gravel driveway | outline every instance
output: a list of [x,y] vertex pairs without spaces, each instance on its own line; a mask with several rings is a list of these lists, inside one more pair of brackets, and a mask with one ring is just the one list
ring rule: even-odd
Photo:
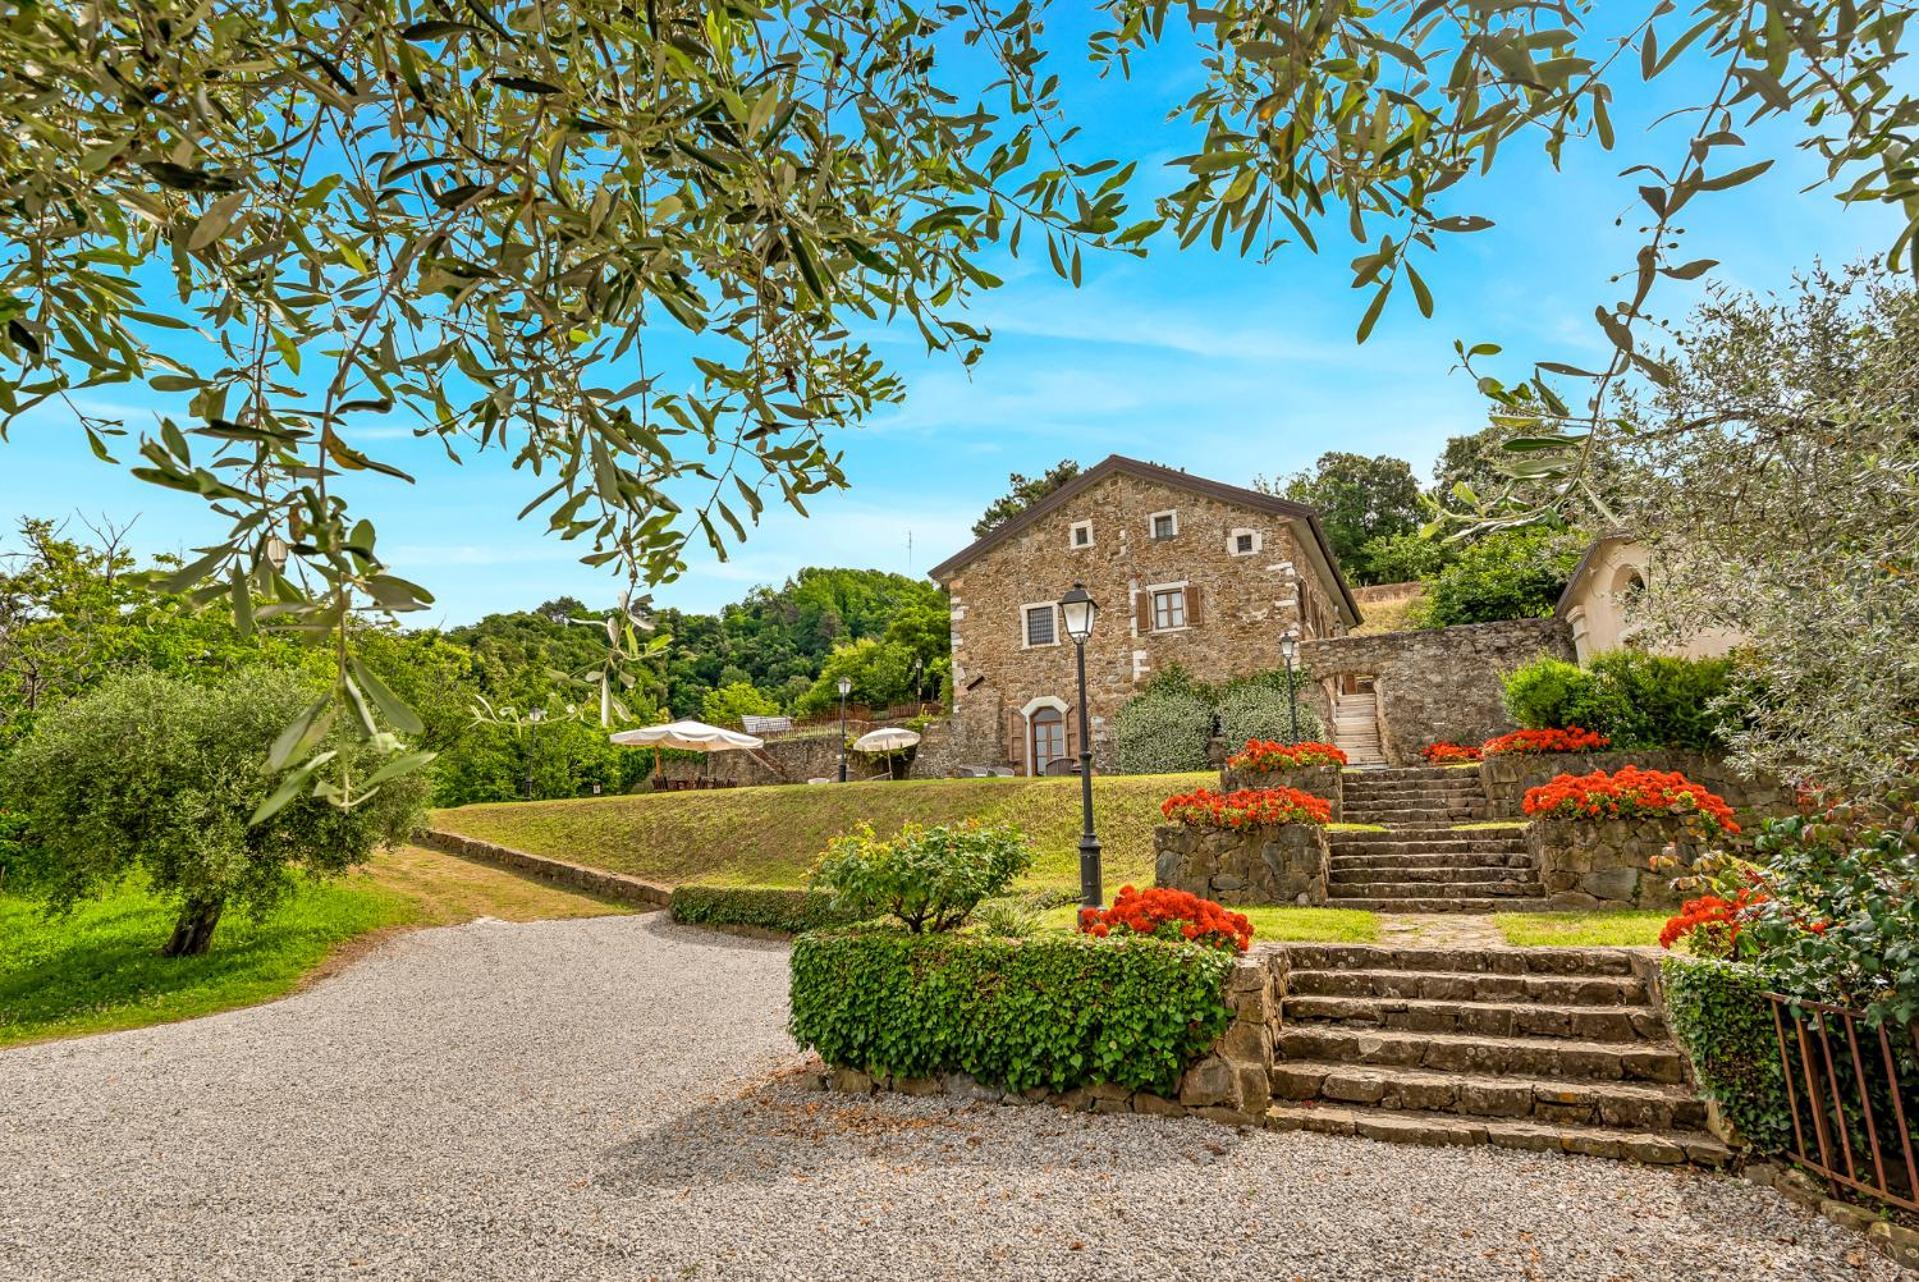
[[799,1091],[784,1030],[784,947],[677,928],[659,915],[520,925],[486,922],[407,934],[337,978],[284,1002],[187,1023],[0,1053],[0,1279],[297,1279],[902,1278],[1407,1279],[1890,1279],[1903,1276],[1850,1235],[1741,1180],[1494,1149],[1430,1150],[1311,1135],[1241,1134],[1208,1123],[902,1099],[860,1101]]

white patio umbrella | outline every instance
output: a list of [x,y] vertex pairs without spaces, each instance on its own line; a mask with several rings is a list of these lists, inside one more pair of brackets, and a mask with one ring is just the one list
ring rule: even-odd
[[611,743],[620,746],[649,747],[655,750],[655,774],[660,772],[659,750],[667,748],[695,751],[709,754],[720,751],[758,749],[764,746],[764,739],[690,719],[684,719],[669,723],[620,731],[609,736]]
[[867,753],[884,753],[888,760],[888,776],[892,774],[892,757],[894,753],[912,747],[922,741],[919,734],[901,727],[886,727],[871,731],[854,741],[852,746],[854,750]]

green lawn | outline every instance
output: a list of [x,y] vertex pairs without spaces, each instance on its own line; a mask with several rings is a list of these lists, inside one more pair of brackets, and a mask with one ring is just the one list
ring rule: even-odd
[[1495,914],[1494,922],[1509,945],[1524,947],[1547,946],[1656,946],[1660,931],[1671,914],[1653,911],[1608,910],[1584,912],[1508,913]]
[[290,992],[345,945],[384,928],[452,923],[484,914],[517,920],[625,911],[613,905],[432,852],[410,849],[381,854],[364,869],[330,885],[303,886],[285,905],[258,924],[240,912],[222,918],[207,956],[169,960],[157,954],[172,926],[173,912],[145,890],[126,886],[106,899],[80,905],[69,918],[48,920],[37,905],[16,895],[0,894],[0,1046],[176,1021],[269,1000]]
[[[1377,914],[1362,910],[1313,907],[1258,906],[1232,908],[1248,917],[1254,928],[1254,942],[1315,942],[1376,943],[1380,934],[1380,923]],[[1047,911],[1039,920],[1043,929],[1073,930],[1079,908],[1069,906]]]

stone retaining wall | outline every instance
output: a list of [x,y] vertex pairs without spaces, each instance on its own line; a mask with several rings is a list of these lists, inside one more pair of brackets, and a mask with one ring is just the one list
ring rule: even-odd
[[1221,790],[1228,792],[1246,788],[1255,789],[1290,787],[1328,800],[1331,806],[1331,818],[1334,823],[1340,821],[1343,810],[1343,770],[1336,763],[1276,771],[1262,771],[1226,766],[1221,767]]
[[1650,770],[1677,771],[1724,798],[1736,810],[1761,817],[1789,814],[1793,808],[1791,792],[1779,781],[1767,778],[1752,780],[1739,777],[1723,758],[1694,751],[1671,749],[1636,749],[1583,753],[1503,754],[1486,758],[1480,765],[1480,780],[1488,802],[1489,818],[1523,818],[1523,796],[1528,789],[1544,785],[1559,774],[1584,775],[1601,769],[1610,773],[1631,765]]
[[1155,830],[1156,885],[1186,891],[1227,905],[1322,905],[1327,901],[1329,848],[1325,828],[1319,824],[1258,825],[1242,829],[1219,829],[1176,824],[1159,825]]
[[584,866],[468,838],[442,830],[424,828],[414,831],[413,840],[420,845],[446,853],[537,877],[561,886],[621,902],[657,907],[667,906],[671,896],[671,888],[622,874]]
[[1681,869],[1654,871],[1648,862],[1671,846],[1683,865],[1688,867],[1700,849],[1679,818],[1647,817],[1597,820],[1551,818],[1535,820],[1527,826],[1527,845],[1552,904],[1558,908],[1676,908],[1683,898],[1670,889],[1670,880],[1683,874]]
[[922,1078],[876,1078],[860,1070],[826,1066],[809,1071],[808,1084],[817,1089],[862,1094],[885,1090],[920,1096],[938,1094],[1012,1104],[1048,1103],[1075,1111],[1200,1117],[1236,1125],[1259,1126],[1270,1103],[1270,1081],[1287,966],[1283,951],[1240,957],[1227,979],[1224,996],[1234,1018],[1218,1041],[1184,1072],[1173,1098],[1103,1082],[1058,1093],[1039,1087],[1016,1093],[958,1072]]

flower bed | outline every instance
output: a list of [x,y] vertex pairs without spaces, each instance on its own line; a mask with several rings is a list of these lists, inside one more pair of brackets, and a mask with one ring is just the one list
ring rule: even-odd
[[1215,902],[1179,889],[1156,887],[1142,892],[1129,885],[1122,887],[1113,904],[1108,909],[1082,908],[1078,924],[1082,932],[1101,938],[1116,935],[1135,935],[1168,939],[1181,939],[1199,945],[1242,953],[1248,949],[1254,931],[1244,914],[1230,912]]
[[1568,753],[1597,751],[1610,747],[1609,737],[1576,727],[1519,730],[1489,739],[1480,747],[1484,757],[1514,754]]
[[1315,742],[1306,742],[1290,744],[1269,740],[1249,739],[1243,750],[1228,759],[1227,767],[1257,772],[1276,772],[1320,765],[1345,766],[1348,762],[1347,755],[1335,745]]
[[1480,747],[1440,741],[1426,745],[1421,751],[1421,756],[1429,765],[1444,765],[1477,762],[1482,760],[1483,752]]
[[1601,771],[1583,775],[1560,774],[1544,786],[1529,789],[1522,802],[1525,815],[1536,818],[1605,819],[1676,816],[1696,822],[1707,835],[1738,835],[1740,828],[1725,800],[1678,772],[1659,772],[1627,766],[1612,774]]
[[1167,798],[1162,804],[1162,815],[1169,820],[1190,827],[1231,829],[1288,824],[1310,824],[1322,826],[1331,822],[1330,803],[1325,799],[1288,786],[1216,792],[1203,788]]

